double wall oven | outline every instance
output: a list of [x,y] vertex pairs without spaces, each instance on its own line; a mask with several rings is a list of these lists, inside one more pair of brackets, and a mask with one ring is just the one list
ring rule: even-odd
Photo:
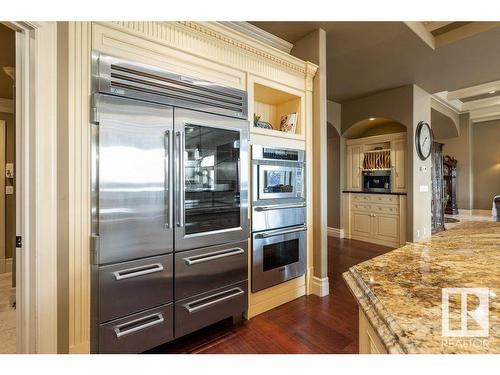
[[255,292],[305,274],[306,268],[306,221],[305,172],[305,156],[303,150],[289,149],[252,145],[252,189],[253,193],[252,226],[252,291]]
[[144,351],[227,317],[239,315],[247,309],[247,244],[249,235],[247,194],[248,152],[247,96],[245,92],[191,79],[158,69],[95,53],[93,57],[92,156],[92,317],[91,350],[95,353],[134,353]]

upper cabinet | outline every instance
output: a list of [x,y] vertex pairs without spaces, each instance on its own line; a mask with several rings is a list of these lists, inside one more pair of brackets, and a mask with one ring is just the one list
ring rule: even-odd
[[355,144],[357,145],[347,145],[347,170],[346,189],[353,191],[362,191],[362,173],[364,156],[363,151],[363,145]]
[[391,192],[396,193],[405,193],[407,189],[407,150],[406,133],[396,133],[355,139],[346,140],[346,179],[345,190],[354,191],[363,191],[363,171],[390,171]]
[[392,181],[392,192],[406,192],[407,188],[406,179],[406,172],[407,156],[406,148],[407,143],[405,139],[396,139],[391,141],[391,145]]

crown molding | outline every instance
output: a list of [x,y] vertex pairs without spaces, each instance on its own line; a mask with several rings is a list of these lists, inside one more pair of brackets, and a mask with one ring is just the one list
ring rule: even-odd
[[[208,37],[214,38],[226,44],[248,53],[252,54],[298,72],[302,74],[306,74],[306,66],[304,61],[277,49],[269,46],[265,43],[240,33],[218,22],[202,22],[180,21],[175,23],[196,32]],[[167,22],[163,23],[171,26],[173,22]]]
[[242,21],[236,21],[238,22],[230,21],[220,21],[219,23],[237,31],[245,35],[260,41],[269,45],[270,46],[288,54],[290,54],[293,47],[293,44],[266,31],[248,22]]

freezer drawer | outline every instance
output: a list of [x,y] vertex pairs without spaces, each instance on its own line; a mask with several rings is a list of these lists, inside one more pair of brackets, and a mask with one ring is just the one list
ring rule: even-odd
[[136,261],[126,262],[99,268],[99,322],[101,323],[143,310],[171,302],[173,298],[173,254],[148,258]]
[[168,304],[120,319],[109,322],[105,324],[101,324],[99,328],[99,353],[140,353],[169,341],[173,339],[173,304]]
[[179,301],[175,303],[175,317],[176,337],[180,337],[199,329],[229,317],[240,314],[246,310],[248,305],[247,300],[247,281],[219,289],[187,299]]
[[243,241],[220,246],[216,246],[178,253],[175,254],[175,285],[176,299],[182,299],[211,290],[219,288],[246,280],[248,276],[248,255],[247,251],[248,241]]

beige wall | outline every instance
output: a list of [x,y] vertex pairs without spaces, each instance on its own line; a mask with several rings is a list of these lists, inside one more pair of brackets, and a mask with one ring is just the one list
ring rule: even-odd
[[328,222],[328,227],[339,229],[343,227],[341,218],[342,216],[342,194],[341,194],[343,183],[342,177],[344,168],[344,160],[343,145],[344,141],[340,135],[341,129],[341,104],[332,101],[328,101],[327,106],[327,116],[328,120],[327,133],[328,138],[327,143],[327,180]]
[[460,114],[459,122],[460,136],[458,137],[441,139],[436,136],[436,140],[444,144],[443,149],[443,155],[448,155],[454,157],[458,160],[457,167],[457,204],[459,209],[465,210],[469,210],[473,208],[472,197],[473,197],[472,176],[472,163],[473,157],[472,152],[472,125],[469,113]]
[[412,103],[412,114],[413,120],[407,132],[408,154],[408,193],[407,198],[408,202],[407,229],[407,237],[409,241],[416,242],[431,236],[431,156],[424,161],[417,156],[414,137],[418,123],[421,121],[425,121],[431,125],[431,95],[415,85],[412,85],[413,96]]
[[318,278],[327,278],[327,213],[327,177],[324,172],[327,167],[327,105],[326,82],[326,34],[324,30],[318,29],[296,41],[292,50],[291,54],[303,60],[312,62],[318,65],[318,70],[314,78],[313,87],[313,175],[314,182],[313,187],[313,217],[307,219],[312,221],[314,233],[313,234],[313,252],[314,276]]
[[478,209],[487,210],[491,209],[493,197],[500,194],[500,120],[475,123],[472,126],[472,149],[473,155],[472,159],[473,165],[473,208]]
[[342,221],[341,218],[341,195],[341,138],[339,134],[332,124],[328,123],[327,159],[328,190],[328,227],[340,229]]
[[342,103],[341,121],[343,126],[341,128],[343,133],[354,124],[362,120],[370,118],[387,118],[403,124],[408,128],[412,121],[412,103],[413,93],[411,85],[401,87],[388,90]]
[[[355,124],[372,117],[377,118],[384,118],[405,125],[407,133],[408,170],[407,207],[407,241],[418,241],[430,236],[431,216],[431,183],[430,170],[431,160],[421,161],[416,154],[414,136],[417,124],[422,120],[431,123],[431,96],[416,85],[407,85],[353,100],[343,103],[341,112],[342,134]],[[426,172],[420,169],[425,166]],[[429,191],[420,191],[425,189]]]

